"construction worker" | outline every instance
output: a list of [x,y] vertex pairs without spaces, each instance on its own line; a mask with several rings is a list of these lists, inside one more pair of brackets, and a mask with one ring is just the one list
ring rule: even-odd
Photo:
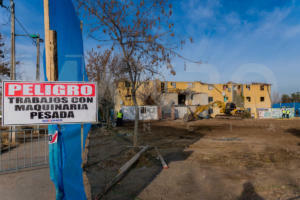
[[285,118],[286,116],[286,109],[284,107],[282,110],[282,118]]
[[117,126],[122,126],[123,120],[123,115],[122,110],[119,110],[117,113]]
[[290,112],[290,110],[288,108],[286,111],[286,118],[289,118]]

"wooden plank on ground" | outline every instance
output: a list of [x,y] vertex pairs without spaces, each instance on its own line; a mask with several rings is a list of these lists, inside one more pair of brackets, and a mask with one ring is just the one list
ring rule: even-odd
[[155,149],[161,162],[163,169],[168,169],[169,168],[167,164],[162,156],[158,150],[158,149],[156,146]]
[[120,168],[119,172],[106,187],[103,193],[97,195],[96,200],[98,200],[102,198],[117,182],[119,182],[124,175],[132,166],[140,157],[141,155],[149,149],[149,146],[146,146],[141,149],[143,150],[141,150]]

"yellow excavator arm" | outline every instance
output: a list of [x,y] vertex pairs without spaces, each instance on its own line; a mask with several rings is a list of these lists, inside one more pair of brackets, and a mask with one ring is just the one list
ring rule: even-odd
[[219,107],[220,108],[220,112],[223,113],[225,112],[225,104],[223,102],[219,101],[214,101],[216,102],[213,102],[207,105],[202,105],[195,108],[197,109],[193,112],[190,107],[188,107],[189,109],[189,113],[187,117],[186,118],[190,119],[188,120],[193,120],[198,119],[200,114],[205,111],[207,111],[211,108],[215,107]]
[[243,113],[245,112],[245,108],[235,107],[237,106],[233,103],[225,103],[221,101],[216,101],[207,105],[197,106],[196,111],[195,109],[194,113],[188,105],[188,111],[189,111],[184,117],[184,121],[188,121],[195,120],[199,119],[201,117],[199,117],[201,113],[210,109],[210,108],[214,108],[218,107],[220,109],[219,112],[221,114],[213,115],[211,116],[214,117],[220,117],[239,116]]

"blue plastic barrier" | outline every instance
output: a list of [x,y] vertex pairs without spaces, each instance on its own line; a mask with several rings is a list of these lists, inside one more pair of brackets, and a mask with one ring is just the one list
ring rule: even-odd
[[295,115],[296,117],[300,117],[300,103],[277,103],[279,104],[274,104],[273,103],[272,108],[284,108],[282,107],[291,108],[295,108]]
[[[55,134],[58,130],[58,138],[57,143],[49,144],[50,179],[54,182],[56,189],[56,199],[59,200],[63,199],[68,200],[86,199],[83,182],[82,172],[81,163],[82,165],[81,150],[81,124],[76,125],[62,125],[59,127],[56,125],[49,126],[49,134]],[[49,0],[50,29],[57,32],[58,65],[58,81],[84,81],[88,81],[85,69],[84,58],[83,41],[80,26],[80,22],[75,12],[74,6],[71,0]],[[91,125],[85,123],[84,128],[84,144]]]

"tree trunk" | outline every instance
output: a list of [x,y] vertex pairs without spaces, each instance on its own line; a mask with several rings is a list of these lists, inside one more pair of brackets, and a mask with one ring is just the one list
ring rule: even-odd
[[132,91],[132,95],[133,101],[135,108],[135,114],[134,129],[133,141],[133,145],[134,147],[138,146],[138,132],[139,116],[139,108],[137,102],[136,96],[136,92],[134,91]]

